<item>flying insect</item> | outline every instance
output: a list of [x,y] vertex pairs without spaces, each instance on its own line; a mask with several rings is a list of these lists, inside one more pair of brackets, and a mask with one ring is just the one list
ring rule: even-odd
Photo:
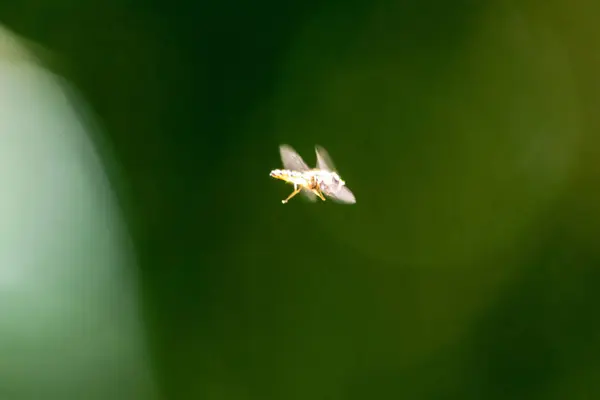
[[281,203],[285,204],[298,193],[302,193],[307,199],[314,202],[318,198],[325,202],[327,196],[337,202],[348,204],[352,204],[356,203],[354,195],[346,186],[345,182],[337,173],[331,158],[323,147],[319,146],[315,146],[317,161],[316,168],[311,169],[304,161],[298,153],[289,145],[280,145],[280,154],[284,169],[275,169],[270,172],[270,176],[294,185],[294,191]]

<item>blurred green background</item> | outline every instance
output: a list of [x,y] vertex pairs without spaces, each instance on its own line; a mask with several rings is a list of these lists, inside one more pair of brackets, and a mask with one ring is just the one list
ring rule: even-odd
[[[83,95],[98,120],[118,167],[112,177],[135,248],[142,326],[139,336],[148,342],[149,356],[143,364],[152,371],[152,384],[133,392],[114,392],[109,398],[151,398],[150,392],[163,399],[591,399],[600,397],[600,291],[600,189],[600,24],[600,5],[593,1],[329,1],[116,1],[25,0],[0,5],[3,25],[53,53],[47,66],[68,79]],[[315,143],[326,147],[357,200],[357,205],[311,204],[296,198],[284,207],[280,202],[292,189],[268,177],[269,170],[281,167],[277,146],[289,143],[313,165]],[[104,373],[91,380],[99,387],[130,379],[128,374]],[[106,358],[118,357],[118,345]]]

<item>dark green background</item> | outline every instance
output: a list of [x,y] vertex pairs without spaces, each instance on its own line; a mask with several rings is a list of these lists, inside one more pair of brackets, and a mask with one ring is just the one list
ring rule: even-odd
[[[24,1],[0,5],[3,24],[57,54],[50,65],[73,82],[85,95],[102,124],[121,167],[120,192],[139,256],[147,334],[151,342],[156,373],[164,398],[233,399],[588,399],[600,397],[599,318],[600,251],[597,243],[600,225],[599,92],[600,48],[599,7],[593,1],[346,1],[328,2],[304,1]],[[312,164],[314,143],[327,147],[358,202],[353,206],[295,201],[281,205],[291,188],[268,178],[269,170],[280,167],[278,145],[290,143]]]

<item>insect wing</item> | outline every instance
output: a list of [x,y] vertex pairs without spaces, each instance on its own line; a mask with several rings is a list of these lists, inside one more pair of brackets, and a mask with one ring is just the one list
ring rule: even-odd
[[348,204],[352,204],[356,203],[355,197],[351,190],[344,185],[339,185],[333,186],[329,185],[325,185],[321,184],[321,189],[329,198],[340,203]]
[[284,168],[294,171],[307,171],[310,169],[301,157],[291,146],[287,145],[280,145],[280,153],[282,161]]
[[311,202],[315,202],[317,200],[317,196],[313,192],[303,189],[301,192],[302,195]]
[[318,145],[315,148],[317,159],[317,169],[331,172],[336,170],[333,162],[331,158],[325,149]]

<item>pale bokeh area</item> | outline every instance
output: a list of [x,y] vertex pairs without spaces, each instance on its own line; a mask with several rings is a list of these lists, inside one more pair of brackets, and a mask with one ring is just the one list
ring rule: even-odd
[[110,161],[100,158],[97,133],[92,130],[90,114],[84,115],[85,105],[67,85],[37,62],[14,35],[0,26],[0,398],[8,400],[43,399],[152,399],[155,391],[142,325],[136,278],[135,255],[104,165]]

